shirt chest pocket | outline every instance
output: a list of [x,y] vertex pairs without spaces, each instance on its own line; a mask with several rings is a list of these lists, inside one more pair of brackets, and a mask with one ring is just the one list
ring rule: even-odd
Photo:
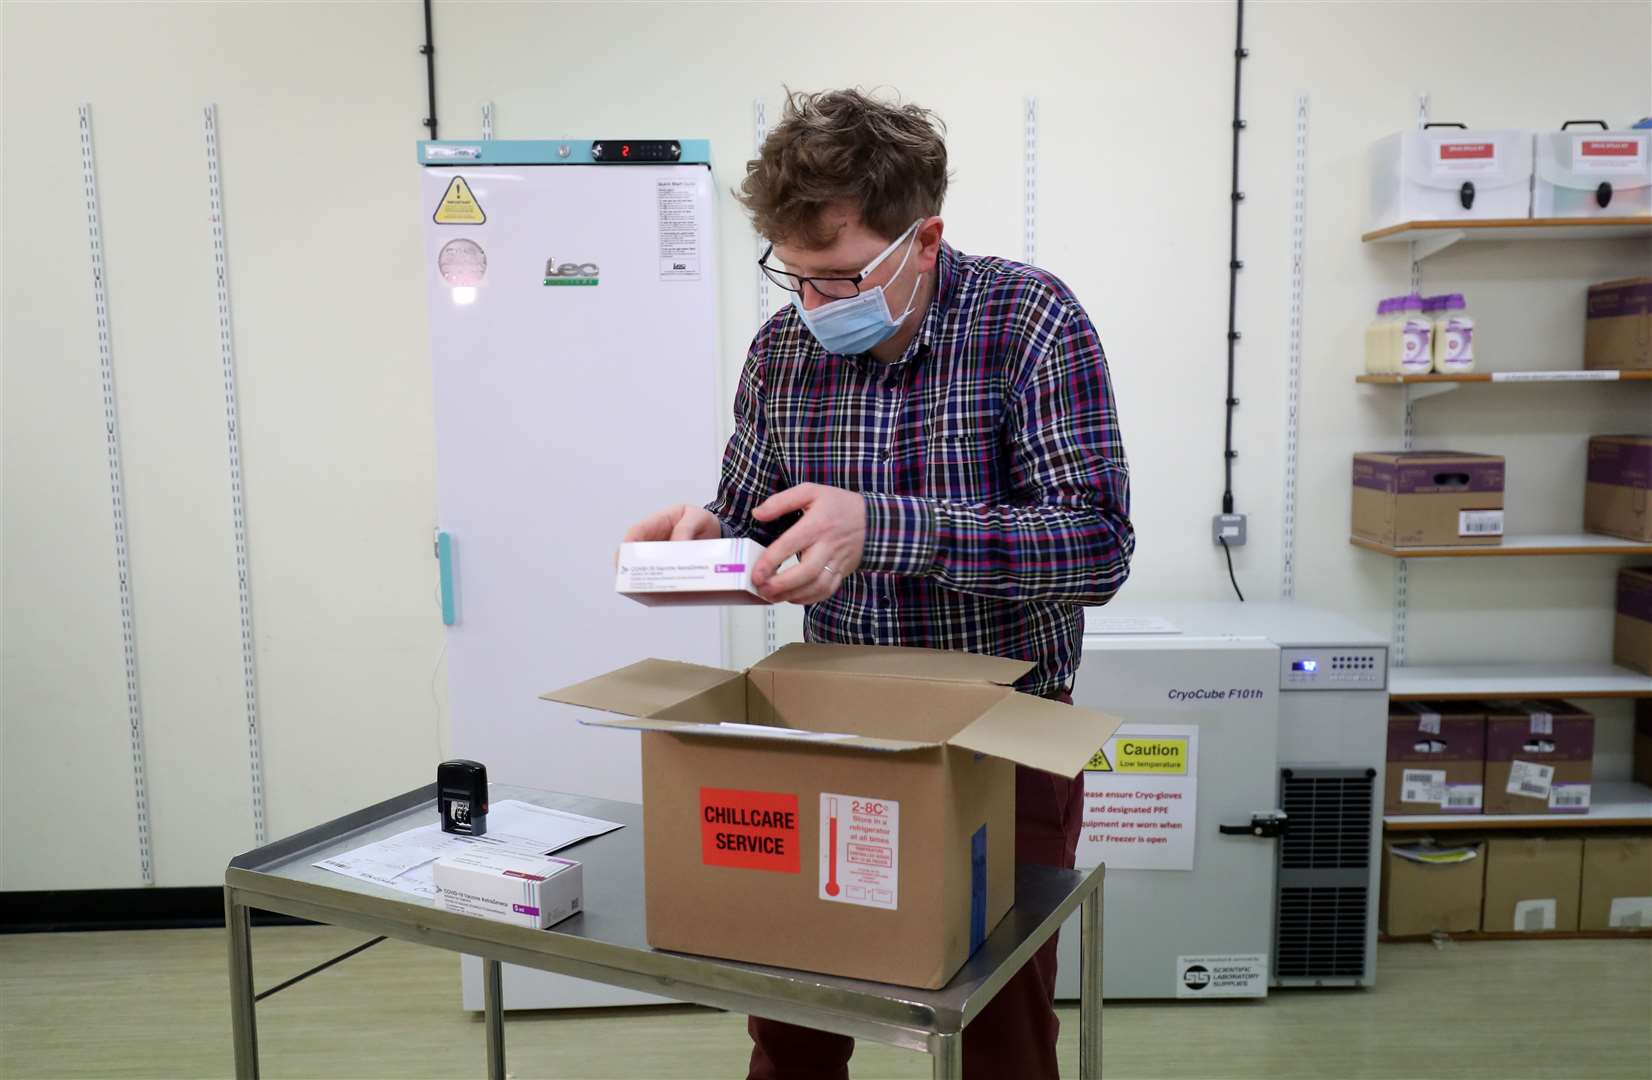
[[928,497],[970,503],[994,501],[1002,495],[1002,475],[1004,471],[1004,454],[996,435],[983,432],[943,434],[931,440],[927,453],[925,476]]

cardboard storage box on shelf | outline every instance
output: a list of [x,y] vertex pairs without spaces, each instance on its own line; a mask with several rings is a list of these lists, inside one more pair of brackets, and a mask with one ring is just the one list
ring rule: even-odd
[[943,987],[1011,907],[1014,893],[1015,764],[1070,777],[1076,775],[1121,722],[1101,714],[1014,692],[1011,685],[1034,666],[1029,662],[912,648],[789,645],[743,673],[651,659],[544,697],[618,715],[581,722],[641,731],[647,940],[656,947],[910,986]]
[[1594,716],[1578,707],[1559,700],[1485,702],[1486,714],[1485,814],[1587,814],[1591,805],[1594,738]]
[[1424,935],[1439,932],[1455,933],[1479,930],[1485,865],[1483,842],[1468,841],[1441,848],[1426,840],[1419,843],[1388,843],[1382,872],[1381,895],[1381,927],[1384,933],[1394,936]]
[[1648,511],[1648,497],[1652,482],[1652,437],[1631,435],[1594,436],[1589,440],[1584,520],[1584,528],[1590,532],[1652,543],[1652,515]]
[[1652,215],[1652,163],[1647,155],[1652,133],[1644,130],[1564,130],[1536,133],[1532,207],[1532,217],[1584,218]]
[[732,606],[768,604],[751,583],[751,571],[766,548],[750,539],[727,538],[712,540],[635,542],[622,544],[617,561],[616,591],[648,606]]
[[1632,753],[1632,777],[1635,782],[1652,786],[1652,699],[1641,699],[1636,701],[1634,714],[1635,724]]
[[1626,568],[1619,571],[1616,591],[1613,662],[1652,675],[1652,569]]
[[1583,842],[1581,837],[1532,836],[1494,836],[1487,841],[1482,930],[1489,932],[1508,932],[1577,931]]
[[1652,834],[1593,834],[1584,839],[1579,929],[1586,931],[1652,929]]
[[1435,451],[1354,454],[1351,529],[1355,536],[1394,547],[1498,545],[1502,538],[1505,472],[1502,456]]
[[527,855],[496,851],[479,842],[461,853],[436,860],[432,873],[438,890],[438,903],[447,910],[542,930],[582,910],[582,865],[576,861],[545,855]]
[[1392,702],[1389,711],[1384,813],[1392,815],[1417,814],[1482,813],[1485,746],[1485,711],[1478,703],[1444,701],[1440,702]]
[[1589,287],[1587,298],[1584,368],[1590,370],[1652,371],[1652,277],[1639,277],[1596,284]]
[[1368,229],[1375,230],[1410,221],[1477,219],[1524,219],[1530,217],[1533,140],[1530,130],[1467,130],[1443,125],[1421,131],[1400,132],[1378,140],[1369,150]]

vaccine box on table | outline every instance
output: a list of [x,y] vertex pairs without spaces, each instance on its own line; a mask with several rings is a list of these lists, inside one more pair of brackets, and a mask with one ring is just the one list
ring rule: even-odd
[[720,606],[761,605],[768,603],[752,585],[751,573],[759,557],[765,552],[764,546],[750,539],[730,538],[711,540],[624,543],[621,547],[617,568],[616,591],[648,606]]
[[1439,702],[1392,702],[1389,709],[1387,763],[1384,813],[1388,815],[1482,813],[1486,725],[1484,708],[1476,703],[1443,701]]
[[582,864],[557,857],[505,853],[480,842],[460,854],[437,859],[433,869],[439,904],[446,910],[539,929],[544,929],[582,910]]
[[1652,480],[1652,437],[1636,435],[1594,436],[1589,440],[1585,498],[1584,527],[1588,532],[1652,542],[1652,516],[1648,504]]
[[1021,694],[1011,685],[1033,668],[1030,662],[914,648],[793,644],[742,673],[660,660],[643,662],[543,697],[618,715],[582,721],[596,726],[641,730],[647,941],[656,947],[902,985],[937,989],[946,984],[1013,905],[1015,876],[1016,765],[1075,777],[1121,722],[1100,713]]
[[1584,366],[1586,370],[1652,371],[1652,277],[1639,277],[1595,284],[1588,287],[1585,331]]
[[1376,230],[1407,222],[1473,219],[1523,219],[1531,216],[1532,132],[1517,130],[1470,130],[1441,126],[1425,130],[1397,133],[1374,142],[1369,152],[1369,190],[1368,229]]
[[1439,451],[1360,453],[1353,458],[1352,535],[1393,547],[1500,545],[1503,533],[1505,464],[1502,456]]
[[1595,721],[1593,715],[1563,700],[1531,700],[1486,702],[1485,814],[1588,814],[1591,803]]
[[1652,131],[1601,131],[1540,132],[1536,134],[1532,217],[1578,218],[1640,216],[1652,214],[1652,160],[1648,160]]

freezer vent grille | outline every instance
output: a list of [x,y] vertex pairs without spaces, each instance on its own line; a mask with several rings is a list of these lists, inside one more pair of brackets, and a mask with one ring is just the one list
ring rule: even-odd
[[1280,891],[1275,974],[1277,978],[1359,978],[1365,973],[1368,888],[1360,887],[1284,887]]
[[1370,867],[1374,781],[1361,773],[1336,776],[1288,776],[1282,779],[1282,807],[1287,815],[1288,828],[1280,843],[1280,866],[1282,870],[1363,869]]

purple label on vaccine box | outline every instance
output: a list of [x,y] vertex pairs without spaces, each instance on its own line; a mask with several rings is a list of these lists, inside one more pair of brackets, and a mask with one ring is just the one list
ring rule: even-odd
[[1616,596],[1616,611],[1619,615],[1652,623],[1652,575],[1628,573],[1619,573]]
[[1645,490],[1652,486],[1652,439],[1610,438],[1596,438],[1590,441],[1588,455],[1587,483],[1591,483]]
[[538,907],[512,903],[512,908],[513,912],[520,914],[537,917],[540,912]]
[[728,573],[740,573],[744,572],[746,568],[745,564],[716,564],[714,567],[714,572],[719,574]]

